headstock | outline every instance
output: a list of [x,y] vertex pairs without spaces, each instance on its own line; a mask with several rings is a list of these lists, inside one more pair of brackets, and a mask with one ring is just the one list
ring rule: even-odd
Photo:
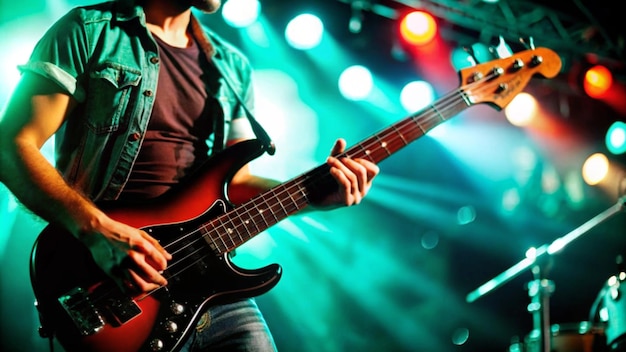
[[513,98],[525,88],[528,82],[533,76],[537,75],[547,78],[553,78],[559,73],[562,63],[558,54],[548,48],[533,48],[512,55],[508,57],[487,62],[463,69],[459,73],[461,81],[461,88],[469,104],[489,103],[500,109],[504,108]]

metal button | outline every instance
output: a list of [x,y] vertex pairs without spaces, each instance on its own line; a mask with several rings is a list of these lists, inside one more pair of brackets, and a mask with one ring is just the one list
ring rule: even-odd
[[128,139],[131,141],[136,141],[140,139],[141,138],[141,134],[138,132],[134,132],[128,136]]
[[156,64],[160,62],[158,61],[160,61],[158,57],[154,56],[156,57],[152,57],[151,56],[150,61],[152,64]]

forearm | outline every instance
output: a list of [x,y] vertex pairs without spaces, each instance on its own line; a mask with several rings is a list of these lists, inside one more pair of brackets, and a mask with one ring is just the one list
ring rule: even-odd
[[0,155],[0,179],[24,206],[46,221],[58,224],[64,227],[76,236],[94,227],[94,223],[103,215],[88,199],[70,187],[54,167],[48,162],[35,145],[28,143],[22,143],[18,141],[12,144],[4,143]]

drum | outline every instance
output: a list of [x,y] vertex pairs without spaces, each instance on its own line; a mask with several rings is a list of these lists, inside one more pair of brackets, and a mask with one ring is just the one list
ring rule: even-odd
[[[589,322],[578,322],[580,323],[558,324],[551,325],[551,352],[607,352],[606,339],[603,328],[594,326]],[[525,337],[523,345],[520,352],[542,352],[541,339],[538,331],[535,330]]]
[[626,351],[626,299],[624,290],[626,287],[623,281],[626,279],[626,274],[622,273],[618,276],[613,276],[609,278],[595,300],[590,315],[595,324],[603,326],[605,331],[607,343],[611,351]]

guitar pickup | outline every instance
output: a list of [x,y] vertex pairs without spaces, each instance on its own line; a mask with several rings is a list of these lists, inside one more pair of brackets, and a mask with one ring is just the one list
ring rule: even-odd
[[88,292],[78,286],[57,299],[67,313],[79,331],[84,336],[91,335],[97,333],[105,325],[104,320],[90,300]]
[[[99,297],[104,297],[100,305],[102,305],[101,310],[104,315],[107,322],[114,326],[120,326],[127,322],[141,313],[141,310],[137,304],[128,296],[118,289],[113,289],[115,290],[105,292],[107,294],[97,295]],[[98,287],[96,291],[105,289],[102,287]]]

